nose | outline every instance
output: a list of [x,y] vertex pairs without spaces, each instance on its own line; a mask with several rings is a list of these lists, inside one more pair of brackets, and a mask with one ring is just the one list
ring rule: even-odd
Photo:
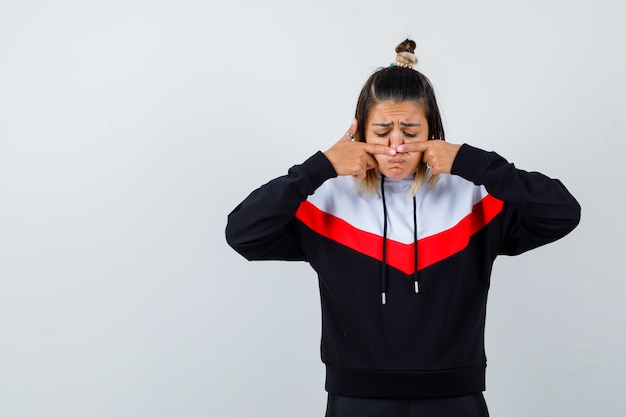
[[404,143],[404,137],[401,131],[394,131],[392,132],[391,132],[389,137],[390,143],[390,147],[394,149],[395,149],[400,145]]

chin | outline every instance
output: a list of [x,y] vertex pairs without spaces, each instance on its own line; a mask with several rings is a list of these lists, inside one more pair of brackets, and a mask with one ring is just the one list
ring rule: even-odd
[[393,179],[401,179],[410,176],[411,172],[407,170],[403,169],[387,169],[381,172],[385,177]]

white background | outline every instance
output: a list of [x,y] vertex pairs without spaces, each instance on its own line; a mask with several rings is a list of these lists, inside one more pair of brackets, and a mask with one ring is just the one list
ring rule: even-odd
[[409,35],[418,42],[419,69],[433,81],[444,116],[448,140],[494,150],[526,170],[538,170],[563,181],[584,207],[581,225],[565,239],[518,257],[501,258],[495,263],[487,327],[487,398],[492,416],[624,416],[626,326],[623,221],[625,141],[626,3],[620,0],[434,1],[189,1],[67,1],[1,0],[0,5],[0,417],[141,416],[323,416],[325,405],[324,370],[319,358],[320,317],[316,277],[307,264],[270,262],[248,263],[224,243],[226,214],[253,189],[334,142],[347,130],[359,90],[372,71],[393,61],[395,45]]

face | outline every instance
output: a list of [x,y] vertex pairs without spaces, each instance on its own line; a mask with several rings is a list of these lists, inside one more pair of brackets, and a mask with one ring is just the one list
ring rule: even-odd
[[[408,101],[402,102],[384,101],[372,106],[365,130],[366,143],[381,144],[395,149],[401,144],[428,140],[429,134],[429,129],[423,105],[419,103]],[[417,168],[423,155],[419,152],[409,152],[407,153],[398,153],[394,156],[384,155],[373,155],[378,164],[378,170],[388,178],[404,178],[412,174]]]

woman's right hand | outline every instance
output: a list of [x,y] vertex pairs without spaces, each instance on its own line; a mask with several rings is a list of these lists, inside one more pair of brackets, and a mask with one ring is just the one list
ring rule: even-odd
[[358,122],[355,117],[346,133],[330,148],[323,153],[331,163],[338,176],[349,175],[360,179],[364,178],[368,170],[375,168],[377,165],[376,161],[372,155],[376,154],[395,155],[396,151],[389,147],[361,142],[353,141],[353,137],[357,134]]

